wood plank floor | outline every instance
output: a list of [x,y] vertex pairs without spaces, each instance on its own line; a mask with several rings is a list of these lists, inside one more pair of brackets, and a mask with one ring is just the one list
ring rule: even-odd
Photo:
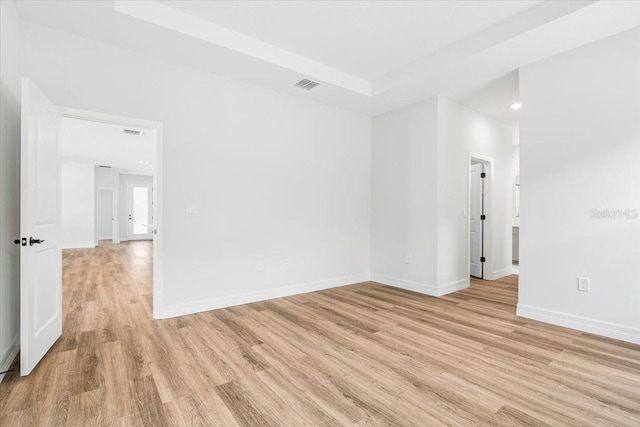
[[447,425],[575,425],[640,426],[640,346],[514,317],[518,281],[515,275],[496,282],[473,281],[471,288],[439,299],[372,283],[366,283],[160,321],[151,320],[150,242],[135,242],[64,252],[64,334],[29,377],[22,378],[12,371],[0,385],[0,426],[103,426],[224,426]]

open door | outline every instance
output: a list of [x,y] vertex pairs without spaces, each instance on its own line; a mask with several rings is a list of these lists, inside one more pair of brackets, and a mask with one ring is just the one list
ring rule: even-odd
[[23,376],[29,374],[60,336],[62,331],[62,278],[60,228],[60,215],[59,130],[60,116],[58,108],[26,77],[22,79],[21,135],[21,202],[20,225],[21,230],[20,277],[20,372]]
[[484,211],[483,188],[483,178],[484,168],[482,163],[471,164],[470,173],[470,199],[469,220],[470,270],[470,275],[479,278],[483,278],[483,261],[484,253],[483,240],[484,229],[483,225]]

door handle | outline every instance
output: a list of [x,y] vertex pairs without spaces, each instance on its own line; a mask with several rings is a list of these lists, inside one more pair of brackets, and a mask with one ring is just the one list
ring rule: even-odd
[[32,246],[35,244],[40,244],[46,241],[43,239],[35,239],[32,237],[30,237],[29,241],[29,245]]

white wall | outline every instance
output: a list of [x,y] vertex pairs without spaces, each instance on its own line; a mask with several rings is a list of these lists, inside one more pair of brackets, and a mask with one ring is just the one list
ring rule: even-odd
[[[371,237],[372,279],[384,283],[403,287],[431,294],[436,294],[437,278],[436,268],[437,252],[437,213],[435,209],[437,198],[437,97],[433,98],[375,117],[372,124],[372,214]],[[411,263],[407,264],[407,254]]]
[[[145,183],[153,185],[153,177],[151,176],[123,174],[119,174],[119,225],[120,241],[128,241],[129,212],[128,199],[128,187],[129,183]],[[153,199],[153,192],[152,197]]]
[[511,127],[439,96],[373,118],[372,151],[372,277],[376,281],[434,295],[441,295],[468,286],[468,219],[463,214],[468,205],[469,152],[494,158],[493,210],[486,213],[490,220],[493,251],[486,256],[491,266],[488,276],[500,277],[511,273]]
[[[368,117],[270,91],[35,25],[27,25],[25,41],[25,72],[57,103],[63,106],[163,122],[164,229],[160,230],[164,239],[164,294],[163,315],[173,315],[287,294],[366,280],[369,272],[370,224],[370,143],[371,121]],[[200,218],[186,218],[186,206],[199,207]],[[289,267],[283,267],[284,258],[289,259]],[[258,261],[262,262],[262,271],[257,270]]]
[[62,241],[63,248],[87,248],[94,247],[96,242],[95,179],[95,165],[63,161],[61,171],[61,219]]
[[463,283],[468,281],[468,261],[467,257],[469,240],[468,219],[464,214],[469,202],[469,153],[479,154],[494,159],[490,208],[485,208],[487,219],[485,223],[485,240],[491,239],[490,249],[485,251],[485,278],[494,279],[511,274],[512,222],[512,130],[510,126],[440,96],[438,100],[438,288],[455,290]]
[[[6,371],[18,350],[19,340],[19,247],[13,244],[13,240],[20,237],[19,221],[20,107],[20,79],[21,75],[20,60],[21,37],[19,15],[14,3],[9,1],[1,1],[0,6],[0,371]],[[1,382],[4,375],[0,375]]]
[[120,178],[120,174],[118,170],[96,166],[95,169],[95,178],[96,188],[108,188],[118,190],[119,186]]
[[[522,105],[520,130],[521,170],[521,207],[519,315],[639,343],[640,341],[640,219],[592,219],[591,210],[640,209],[640,30],[636,29],[562,54],[523,68],[520,73],[520,89]],[[577,291],[577,276],[590,277],[591,292]]]

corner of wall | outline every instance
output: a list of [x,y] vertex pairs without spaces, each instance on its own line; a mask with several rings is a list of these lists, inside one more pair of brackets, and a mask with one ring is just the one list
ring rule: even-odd
[[14,1],[0,1],[0,84],[2,88],[0,95],[0,205],[4,206],[0,219],[0,301],[0,371],[7,370],[19,349],[19,248],[12,242],[20,234],[19,209],[19,180],[21,116],[20,106],[21,86],[20,78],[22,74],[21,63],[21,20]]
[[522,317],[564,327],[608,337],[636,344],[640,344],[640,328],[636,328],[628,326],[604,321],[592,318],[585,317],[534,306],[527,305],[519,303],[517,307],[516,315]]
[[[11,366],[13,361],[17,355],[19,351],[19,343],[20,345],[19,333],[16,333],[10,343],[7,349],[0,358],[0,372],[4,372],[9,370]],[[1,383],[6,374],[0,374],[0,381]]]
[[193,302],[161,306],[159,318],[169,318],[229,307],[238,305],[251,303],[300,294],[366,282],[370,280],[370,274],[360,274],[313,282],[299,284],[263,290],[207,299]]

